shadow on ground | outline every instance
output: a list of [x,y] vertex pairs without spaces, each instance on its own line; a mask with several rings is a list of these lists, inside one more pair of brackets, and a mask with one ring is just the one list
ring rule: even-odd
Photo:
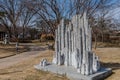
[[101,62],[101,66],[103,67],[110,68],[113,70],[115,70],[120,69],[120,63],[105,63]]

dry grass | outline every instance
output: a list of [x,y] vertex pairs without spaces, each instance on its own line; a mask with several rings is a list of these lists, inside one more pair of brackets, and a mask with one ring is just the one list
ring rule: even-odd
[[[106,42],[102,43],[104,42],[97,42],[97,47],[103,48],[106,47],[114,47],[112,48],[116,47],[120,47],[120,42],[116,43]],[[95,42],[93,42],[93,45],[95,45]]]
[[[54,52],[52,51],[45,51],[45,53],[43,53],[35,58],[28,59],[28,60],[17,64],[10,67],[6,69],[1,69],[0,72],[0,80],[68,80],[64,75],[60,75],[51,73],[49,72],[39,71],[34,69],[33,65],[38,64],[42,58],[46,58],[49,62],[50,60],[51,62],[52,58]],[[97,55],[100,57],[100,61],[102,62],[102,66],[105,67],[109,67],[113,69],[113,74],[109,77],[106,79],[104,80],[119,80],[120,78],[120,48],[98,48],[95,50],[93,50],[96,54]]]
[[42,58],[45,58],[49,61],[53,60],[52,59],[53,51],[46,51],[46,52],[35,58],[32,58],[28,60],[18,64],[12,66],[6,69],[4,69],[0,70],[0,80],[68,80],[64,75],[60,75],[51,73],[49,72],[39,71],[34,69],[33,65],[38,64]]
[[99,57],[101,62],[102,62],[101,66],[106,67],[112,68],[113,74],[109,77],[106,79],[104,80],[120,80],[120,48],[96,48],[98,49],[94,50],[95,52]]
[[15,53],[20,53],[28,51],[28,48],[24,46],[19,46],[18,49],[19,47],[19,52],[16,51],[15,45],[11,44],[13,45],[6,45],[0,44],[0,59],[3,58],[11,56],[17,54]]

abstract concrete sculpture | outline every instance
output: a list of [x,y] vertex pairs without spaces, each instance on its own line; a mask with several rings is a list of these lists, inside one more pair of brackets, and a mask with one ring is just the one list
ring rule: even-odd
[[92,46],[91,33],[91,29],[89,25],[88,24],[88,20],[86,16],[86,13],[84,13],[83,16],[79,15],[73,16],[72,20],[67,25],[65,24],[64,19],[62,19],[58,27],[55,32],[56,36],[55,43],[55,54],[53,59],[53,63],[59,65],[72,66],[76,68],[79,73],[85,75],[89,75],[94,73],[98,71],[100,67],[99,60],[98,62],[98,58],[92,51]]

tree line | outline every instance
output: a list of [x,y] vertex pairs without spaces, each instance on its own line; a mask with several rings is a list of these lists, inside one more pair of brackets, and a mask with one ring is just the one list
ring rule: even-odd
[[[116,26],[117,23],[111,23],[115,20],[110,13],[110,11],[114,10],[115,8],[119,8],[119,0],[81,0],[0,0],[0,24],[5,26],[10,36],[13,37],[18,38],[19,33],[17,32],[19,31],[18,27],[21,27],[23,35],[23,39],[24,39],[25,31],[26,27],[32,27],[30,26],[37,27],[40,29],[41,33],[48,33],[48,32],[54,35],[56,29],[62,18],[63,18],[69,21],[72,16],[77,14],[81,14],[81,17],[84,12],[88,12],[87,13],[89,20],[89,24],[91,25],[94,35],[95,39],[95,41],[100,34],[103,37],[106,32],[107,34],[108,28],[109,30],[112,25]],[[104,38],[101,40],[104,41]]]

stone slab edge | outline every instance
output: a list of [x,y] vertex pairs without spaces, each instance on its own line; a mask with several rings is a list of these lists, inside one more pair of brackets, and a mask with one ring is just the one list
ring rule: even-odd
[[44,67],[42,67],[39,65],[34,65],[34,68],[38,70],[48,71],[58,74],[62,75],[66,75],[70,80],[104,80],[104,79],[112,74],[112,72],[111,68],[101,68],[101,70],[100,70],[96,73],[88,76],[82,75],[76,72],[78,71],[76,69],[72,67],[60,66],[52,64],[49,65]]

